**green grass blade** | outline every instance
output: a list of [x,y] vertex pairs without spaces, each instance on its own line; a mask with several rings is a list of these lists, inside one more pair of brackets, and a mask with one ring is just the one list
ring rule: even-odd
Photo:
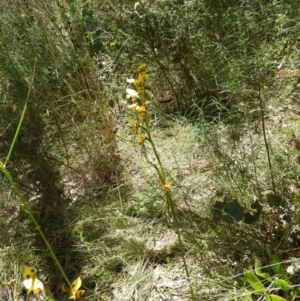
[[24,119],[25,114],[27,109],[28,102],[32,88],[34,79],[36,63],[36,59],[35,61],[31,78],[30,84],[25,102],[21,115],[16,131],[8,153],[4,162],[4,166],[6,166],[9,160],[13,150],[15,144],[21,128],[22,123]]

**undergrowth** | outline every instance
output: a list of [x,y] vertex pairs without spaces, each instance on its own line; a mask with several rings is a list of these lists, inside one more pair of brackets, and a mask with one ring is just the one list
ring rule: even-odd
[[[1,134],[1,195],[0,300],[21,300],[22,296],[23,271],[33,279],[44,282],[57,300],[67,298],[63,291],[72,293],[64,282],[62,269],[68,279],[82,279],[81,289],[85,291],[84,297],[77,295],[76,299],[101,300],[296,300],[299,296],[299,164],[299,6],[297,1],[201,1],[104,1],[31,1],[4,1],[1,10],[0,64]],[[130,81],[138,68],[140,81]],[[126,90],[131,99],[138,98],[134,107],[126,96]],[[58,260],[61,270],[53,262],[53,256]],[[128,111],[128,104],[135,112]],[[34,268],[32,273],[25,266]]]

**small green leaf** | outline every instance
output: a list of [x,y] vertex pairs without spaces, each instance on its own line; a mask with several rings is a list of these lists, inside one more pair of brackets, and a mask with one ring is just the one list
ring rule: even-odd
[[268,194],[267,197],[267,201],[270,207],[277,207],[284,206],[284,202],[282,198],[279,196],[271,194]]
[[214,206],[213,209],[213,219],[215,222],[219,222],[221,218],[222,214],[222,211],[224,206],[224,202],[217,201]]
[[265,288],[263,284],[259,279],[253,272],[246,270],[244,270],[244,275],[247,281],[252,287],[254,289],[255,293],[264,293],[265,289]]
[[263,273],[261,270],[262,265],[260,260],[257,257],[255,260],[255,272],[257,276],[267,279],[270,278],[269,274],[267,273]]
[[277,279],[277,281],[275,283],[276,287],[282,289],[284,291],[288,291],[292,289],[293,289],[293,287],[288,281],[281,279]]
[[244,211],[243,207],[240,206],[237,201],[233,200],[227,200],[224,202],[217,201],[214,206],[213,209],[213,220],[216,222],[222,220],[226,222],[231,224],[232,223],[241,221],[244,217]]
[[269,294],[271,295],[267,295],[263,298],[265,298],[265,301],[287,301],[286,299],[281,297],[277,295]]
[[276,274],[282,274],[284,273],[284,269],[281,264],[282,262],[278,256],[274,254],[271,255],[271,259],[270,263],[272,271]]

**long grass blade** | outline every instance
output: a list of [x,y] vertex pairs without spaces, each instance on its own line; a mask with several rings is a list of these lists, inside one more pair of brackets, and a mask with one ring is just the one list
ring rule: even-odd
[[27,108],[29,99],[33,85],[34,77],[35,75],[36,59],[35,60],[33,69],[30,83],[27,95],[23,109],[21,115],[17,128],[14,135],[12,143],[11,143],[9,151],[4,162],[4,166],[6,166],[10,158],[15,144],[21,128],[24,118]]

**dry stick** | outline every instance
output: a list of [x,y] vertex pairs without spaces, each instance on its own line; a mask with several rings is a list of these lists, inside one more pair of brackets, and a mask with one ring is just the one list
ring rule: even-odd
[[270,154],[269,147],[266,135],[265,124],[265,120],[263,104],[262,99],[261,91],[261,87],[259,84],[258,92],[259,102],[261,114],[261,118],[263,134],[265,146],[267,154],[268,163],[270,171],[271,178],[273,190],[276,195],[276,190],[274,178],[273,171],[272,167]]

